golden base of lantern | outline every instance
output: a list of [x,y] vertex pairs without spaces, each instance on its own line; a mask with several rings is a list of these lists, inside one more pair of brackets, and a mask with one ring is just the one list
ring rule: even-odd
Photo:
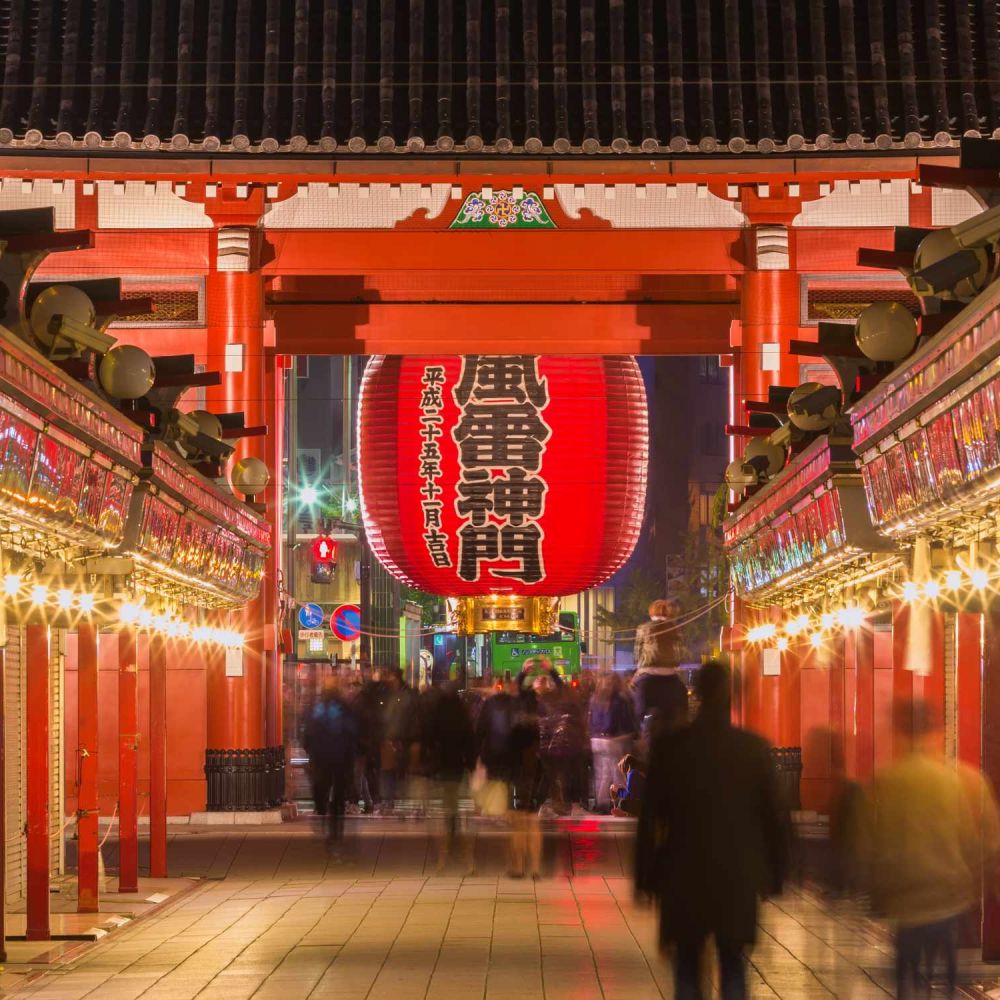
[[514,631],[544,635],[554,632],[558,624],[559,598],[529,597],[514,595],[490,595],[479,597],[461,597],[449,601],[452,623],[459,635],[506,631]]

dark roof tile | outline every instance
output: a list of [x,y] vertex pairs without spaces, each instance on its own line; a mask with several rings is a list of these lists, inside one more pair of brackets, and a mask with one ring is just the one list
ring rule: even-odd
[[63,0],[0,0],[0,145],[85,149],[319,153],[580,153],[629,155],[913,148],[948,145],[964,134],[991,135],[1000,124],[1000,30],[996,3],[973,0],[599,0]]

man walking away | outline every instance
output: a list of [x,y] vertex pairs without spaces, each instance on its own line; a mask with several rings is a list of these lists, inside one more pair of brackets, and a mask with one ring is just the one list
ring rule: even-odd
[[720,963],[720,989],[723,1000],[740,1000],[747,996],[744,950],[755,942],[759,898],[780,892],[787,856],[787,818],[783,812],[767,742],[730,724],[730,674],[726,665],[710,661],[699,670],[695,685],[701,708],[693,724],[674,731],[664,730],[657,735],[651,750],[644,800],[641,808],[636,856],[636,890],[659,900],[661,948],[675,947],[676,1000],[701,1000],[700,961],[707,938],[714,935]]
[[333,678],[328,683],[310,718],[305,735],[305,748],[309,757],[316,812],[326,822],[328,846],[335,855],[342,849],[344,817],[347,795],[353,783],[353,771],[358,749],[358,728],[353,712],[340,694],[337,679]]
[[894,708],[894,747],[898,748],[897,760],[876,775],[862,835],[863,853],[873,908],[896,926],[897,997],[906,999],[917,994],[924,959],[927,991],[938,955],[943,959],[948,997],[956,990],[958,925],[960,917],[978,902],[984,874],[987,886],[993,886],[1000,853],[1000,819],[993,790],[979,772],[964,765],[949,764],[931,751],[929,739],[934,729],[924,703],[899,702]]
[[[444,825],[439,855],[438,867],[443,869],[455,846],[459,831],[459,796],[462,784],[474,766],[476,757],[474,733],[468,711],[463,701],[456,681],[448,681],[430,706],[425,733],[425,744],[431,772],[439,788]],[[466,858],[468,871],[472,868],[472,843],[470,839]]]

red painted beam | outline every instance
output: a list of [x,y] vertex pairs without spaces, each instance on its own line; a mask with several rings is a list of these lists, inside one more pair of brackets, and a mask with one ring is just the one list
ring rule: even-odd
[[668,239],[665,231],[641,230],[564,230],[543,233],[507,232],[501,233],[395,230],[358,230],[336,235],[324,230],[267,230],[266,237],[272,257],[263,268],[265,275],[325,274],[374,275],[388,271],[495,270],[501,272],[511,269],[547,272],[573,270],[580,273],[632,272],[638,274],[742,274],[744,266],[733,258],[733,247],[740,233],[734,229],[689,229]]
[[50,940],[49,894],[50,888],[50,823],[49,808],[50,786],[50,688],[49,637],[47,624],[35,621],[25,627],[26,649],[26,708],[25,712],[26,738],[27,890],[27,914],[26,937],[31,941]]
[[166,670],[167,656],[166,641],[162,635],[152,634],[149,641],[149,729],[150,781],[149,794],[150,836],[150,876],[154,878],[167,878],[167,759],[166,754],[167,692]]
[[119,893],[133,893],[138,891],[138,743],[139,739],[138,710],[138,679],[135,629],[125,626],[118,631],[119,785]]
[[526,305],[498,302],[469,302],[458,304],[393,304],[329,305],[275,304],[268,309],[275,323],[276,352],[289,354],[462,353],[468,351],[472,330],[478,350],[505,353],[582,353],[717,354],[730,350],[730,326],[738,308],[735,303],[678,304],[612,303],[536,303]]
[[98,721],[99,697],[97,643],[97,629],[93,624],[81,622],[78,628],[78,725],[79,759],[78,820],[78,912],[99,912],[99,858],[98,753]]

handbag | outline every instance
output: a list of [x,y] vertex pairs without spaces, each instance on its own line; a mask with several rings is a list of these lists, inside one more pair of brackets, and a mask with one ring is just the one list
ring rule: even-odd
[[507,814],[509,807],[509,788],[506,782],[499,780],[487,780],[482,787],[476,797],[477,804],[482,815],[490,817],[498,817]]

